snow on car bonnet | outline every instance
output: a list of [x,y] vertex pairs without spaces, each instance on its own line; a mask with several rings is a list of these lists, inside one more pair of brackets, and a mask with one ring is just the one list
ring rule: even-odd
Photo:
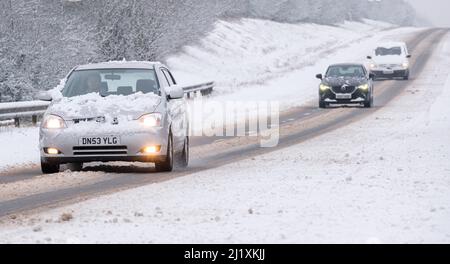
[[161,100],[160,96],[151,93],[146,95],[140,92],[128,96],[118,95],[114,95],[103,97],[96,93],[89,94],[70,98],[65,97],[55,102],[50,108],[48,113],[56,114],[67,120],[82,118],[89,118],[104,117],[108,119],[116,118],[130,120],[139,118],[142,114],[152,113],[159,104]]

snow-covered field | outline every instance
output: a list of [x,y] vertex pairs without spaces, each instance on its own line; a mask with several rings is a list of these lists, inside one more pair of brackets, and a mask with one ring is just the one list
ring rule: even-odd
[[[450,113],[447,108],[450,103],[450,39],[438,49],[425,70],[401,96],[366,119],[298,145],[254,158],[169,181],[114,194],[32,216],[6,221],[0,228],[0,242],[53,243],[101,242],[106,243],[340,243],[450,243],[450,165],[448,161],[450,157]],[[356,136],[341,137],[348,134]]]
[[0,127],[0,144],[1,148],[0,155],[0,172],[20,166],[30,166],[39,162],[39,133],[38,128],[22,128]]

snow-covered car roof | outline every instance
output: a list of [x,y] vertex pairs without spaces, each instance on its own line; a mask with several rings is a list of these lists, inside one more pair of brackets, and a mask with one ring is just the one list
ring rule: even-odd
[[82,65],[75,68],[75,70],[88,70],[109,69],[154,69],[155,65],[159,65],[162,63],[158,62],[136,61],[113,61],[109,62],[106,62],[91,64]]
[[406,43],[404,42],[383,42],[385,43],[381,43],[376,46],[378,47],[382,47],[386,48],[399,47],[399,46],[402,47],[406,46]]
[[364,68],[364,65],[360,63],[339,63],[335,64],[331,64],[330,67],[337,66],[363,66]]

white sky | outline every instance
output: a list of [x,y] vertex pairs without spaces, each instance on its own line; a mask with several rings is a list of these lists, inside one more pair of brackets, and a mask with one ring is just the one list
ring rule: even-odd
[[449,16],[450,8],[450,0],[404,0],[407,2],[411,3],[416,9],[419,15],[428,20],[436,26],[445,27],[450,27],[450,14]]

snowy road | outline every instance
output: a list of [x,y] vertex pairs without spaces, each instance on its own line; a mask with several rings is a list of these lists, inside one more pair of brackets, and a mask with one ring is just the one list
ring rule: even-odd
[[[193,138],[192,159],[192,167],[187,171],[179,171],[168,174],[149,173],[154,169],[147,167],[127,167],[119,165],[112,165],[88,168],[83,172],[78,173],[64,172],[57,175],[43,176],[38,172],[39,168],[35,167],[15,169],[2,174],[0,178],[1,189],[0,198],[0,217],[21,213],[31,210],[38,211],[74,203],[91,198],[141,186],[164,182],[228,164],[247,158],[279,150],[314,138],[339,128],[346,126],[371,115],[382,108],[407,89],[411,89],[414,79],[410,81],[390,81],[376,82],[376,100],[374,109],[337,108],[326,110],[318,110],[315,102],[310,102],[301,107],[297,107],[283,113],[281,117],[281,137],[279,147],[272,149],[260,149],[256,138],[231,138],[227,139],[201,138]],[[414,55],[413,62],[413,76],[419,76],[432,55],[436,47],[447,31],[438,29],[420,32],[407,42]]]
[[[291,110],[283,116],[282,141],[280,147],[267,153],[243,139],[238,142],[206,143],[197,147],[194,167],[190,172],[166,175],[137,173],[140,169],[121,168],[123,174],[112,174],[118,167],[105,168],[79,174],[58,175],[60,184],[83,177],[108,178],[102,182],[93,183],[17,199],[32,206],[46,201],[50,204],[76,195],[97,197],[76,204],[73,200],[55,209],[3,218],[0,228],[0,242],[7,243],[255,243],[439,243],[450,241],[449,177],[450,173],[448,144],[450,89],[450,37],[442,38],[445,31],[433,30],[420,35],[409,43],[413,48],[415,77],[410,81],[385,81],[377,83],[376,109],[340,108],[316,111],[313,104]],[[202,168],[199,162],[200,158],[211,162]],[[244,148],[230,148],[239,144],[248,143]],[[9,202],[5,201],[0,208],[4,209]],[[102,197],[98,192],[110,192]],[[117,192],[122,187],[130,190]],[[224,153],[216,153],[222,148]],[[15,186],[17,190],[25,186]]]

